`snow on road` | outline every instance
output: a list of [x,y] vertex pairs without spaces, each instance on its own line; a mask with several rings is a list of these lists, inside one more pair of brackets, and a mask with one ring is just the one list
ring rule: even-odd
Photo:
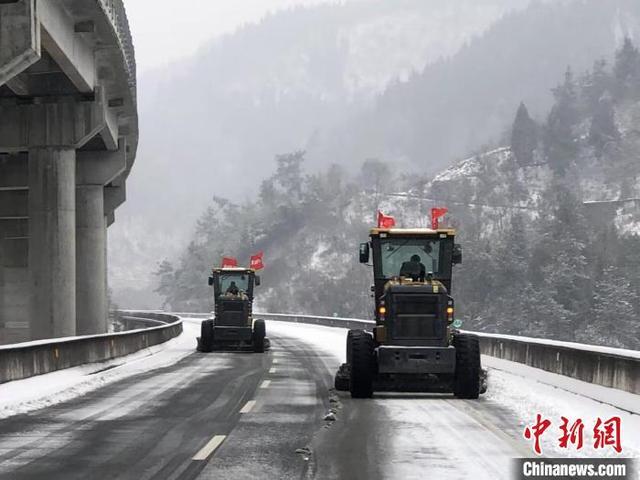
[[18,414],[25,413],[69,400],[126,377],[171,365],[195,351],[196,338],[199,334],[199,320],[183,319],[183,333],[174,339],[159,345],[153,346],[130,355],[105,362],[83,365],[20,380],[0,384],[0,419]]
[[[542,438],[542,449],[545,456],[554,457],[616,457],[617,453],[610,447],[595,450],[593,430],[598,418],[604,421],[614,417],[621,418],[621,442],[624,456],[640,458],[640,415],[629,413],[628,409],[640,410],[640,396],[575,380],[516,363],[484,356],[483,363],[490,368],[489,387],[486,397],[503,405],[515,412],[520,422],[521,431],[536,420],[536,415],[541,414],[542,418],[551,420],[552,424]],[[560,428],[563,416],[569,420],[569,426],[580,418],[584,426],[584,447],[579,450],[572,448],[568,450],[559,448]]]
[[[542,437],[543,455],[549,457],[614,457],[618,455],[612,448],[594,449],[593,430],[598,417],[604,421],[616,416],[621,418],[623,457],[640,457],[640,416],[629,413],[629,407],[640,408],[639,396],[570,379],[512,362],[483,356],[483,365],[489,368],[489,391],[477,401],[465,401],[442,395],[377,394],[373,401],[385,408],[389,422],[387,430],[392,436],[390,457],[392,461],[386,466],[389,478],[424,478],[427,474],[442,478],[466,477],[461,472],[474,472],[474,478],[510,478],[510,458],[534,456],[531,441],[524,438],[523,433],[526,426],[534,422],[538,413],[545,419],[551,420],[552,424]],[[296,337],[328,355],[324,361],[331,373],[344,359],[347,330],[321,326],[269,321],[266,326],[268,334]],[[570,445],[568,449],[559,449],[560,426],[563,415],[573,422],[581,418],[584,425],[584,446],[579,451]]]

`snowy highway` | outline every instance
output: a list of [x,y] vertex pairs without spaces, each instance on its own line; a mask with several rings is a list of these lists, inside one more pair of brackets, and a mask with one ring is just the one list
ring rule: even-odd
[[[215,353],[207,354],[194,352],[199,320],[185,319],[185,333],[163,347],[105,366],[73,369],[0,385],[0,478],[14,479],[53,478],[201,479],[216,478],[465,478],[510,478],[510,459],[533,455],[531,443],[522,436],[525,424],[533,422],[536,412],[559,422],[560,416],[581,416],[587,425],[594,417],[622,417],[624,456],[636,457],[640,454],[639,417],[602,402],[603,394],[612,404],[640,405],[636,396],[569,383],[578,394],[555,387],[553,375],[508,362],[483,359],[491,369],[489,392],[476,401],[459,400],[447,395],[378,394],[371,400],[354,400],[332,390],[333,374],[344,357],[345,329],[268,321],[267,327],[272,346],[268,354]],[[542,444],[545,456],[604,456],[609,451],[594,452],[589,445],[579,452],[558,449],[556,436],[551,434]]]

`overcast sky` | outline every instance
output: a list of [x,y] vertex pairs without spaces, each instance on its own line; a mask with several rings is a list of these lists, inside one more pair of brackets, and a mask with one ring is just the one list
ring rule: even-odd
[[136,58],[139,71],[143,72],[147,69],[168,63],[178,58],[191,55],[200,46],[209,39],[232,31],[243,24],[257,21],[269,12],[296,5],[312,5],[336,0],[125,0],[126,7],[136,50]]

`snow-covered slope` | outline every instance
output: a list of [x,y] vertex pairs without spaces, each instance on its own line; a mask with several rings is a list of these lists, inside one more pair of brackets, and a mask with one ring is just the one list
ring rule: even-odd
[[[487,232],[492,231],[492,226],[501,226],[509,216],[517,211],[533,221],[544,211],[545,193],[554,180],[553,172],[548,163],[544,161],[540,151],[534,164],[522,166],[518,163],[510,147],[506,146],[479,154],[456,163],[438,174],[420,191],[409,192],[444,203],[454,212],[458,209],[474,209],[481,213]],[[622,105],[616,112],[616,123],[622,139],[632,139],[618,161],[605,156],[599,158],[587,141],[590,122],[584,122],[576,133],[579,145],[578,155],[566,175],[567,182],[583,204],[586,215],[601,215],[609,217],[621,234],[640,234],[640,165],[632,160],[640,151],[636,151],[637,145],[633,140],[640,115],[640,103]],[[627,180],[621,177],[629,174]]]

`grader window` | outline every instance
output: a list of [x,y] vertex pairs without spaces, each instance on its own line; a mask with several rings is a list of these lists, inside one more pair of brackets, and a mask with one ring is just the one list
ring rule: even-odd
[[381,240],[382,271],[385,278],[389,278],[401,275],[401,269],[410,270],[416,263],[424,265],[425,273],[432,272],[438,277],[439,270],[440,248],[440,240],[436,239],[406,238],[387,238]]
[[249,276],[245,274],[224,274],[220,276],[220,294],[225,294],[230,287],[233,281],[240,292],[247,292],[249,285]]

